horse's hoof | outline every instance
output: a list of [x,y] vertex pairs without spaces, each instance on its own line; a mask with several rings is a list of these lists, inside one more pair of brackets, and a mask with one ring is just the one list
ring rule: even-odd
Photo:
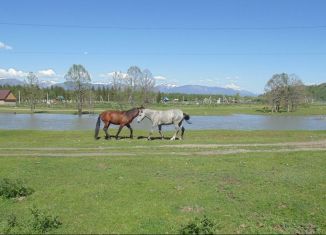
[[95,140],[98,140],[102,137],[95,137]]
[[133,139],[133,136],[130,136],[130,139]]

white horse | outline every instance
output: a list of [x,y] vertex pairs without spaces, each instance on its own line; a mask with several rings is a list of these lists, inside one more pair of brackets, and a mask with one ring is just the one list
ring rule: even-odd
[[137,119],[138,122],[142,121],[145,117],[151,120],[152,122],[152,127],[149,134],[148,139],[149,141],[150,139],[155,127],[158,126],[158,129],[162,139],[164,138],[162,132],[162,125],[169,125],[174,124],[176,130],[171,140],[175,140],[179,131],[181,130],[181,134],[180,138],[182,140],[185,129],[182,124],[183,120],[185,120],[189,123],[190,116],[184,113],[179,109],[174,109],[163,111],[154,110],[148,109],[140,109],[139,112]]

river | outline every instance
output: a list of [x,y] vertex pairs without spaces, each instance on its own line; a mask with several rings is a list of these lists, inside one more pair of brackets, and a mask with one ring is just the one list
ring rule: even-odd
[[[326,130],[326,115],[306,116],[287,116],[265,115],[253,115],[235,114],[233,115],[211,116],[192,116],[190,120],[193,124],[184,123],[184,128],[191,130],[217,130],[221,129],[234,130]],[[0,129],[19,129],[42,130],[83,130],[94,129],[97,118],[97,115],[86,115],[80,116],[68,114],[16,114],[0,113]],[[135,119],[132,123],[132,127],[135,129],[148,129],[151,124],[149,120],[145,119],[141,123],[137,123]],[[174,128],[171,126],[167,126],[162,129],[169,129]]]

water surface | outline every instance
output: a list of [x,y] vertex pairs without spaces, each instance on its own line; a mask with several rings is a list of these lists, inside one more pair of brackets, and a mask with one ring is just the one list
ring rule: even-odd
[[[237,114],[233,115],[213,116],[191,116],[191,124],[184,122],[184,128],[191,130],[210,130],[214,129],[243,130],[326,130],[326,116],[280,116],[252,115]],[[68,114],[14,114],[0,113],[0,129],[21,129],[44,130],[83,130],[94,129],[98,115],[84,115],[80,116]],[[151,122],[147,119],[144,119],[142,123],[137,123],[135,119],[132,123],[132,127],[135,129],[150,129]],[[164,126],[163,129],[172,129],[172,126]],[[112,128],[117,128],[113,124]],[[104,126],[102,122],[100,126]]]

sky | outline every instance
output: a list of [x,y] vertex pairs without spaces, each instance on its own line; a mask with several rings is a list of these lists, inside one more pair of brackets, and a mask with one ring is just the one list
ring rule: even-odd
[[130,66],[138,66],[142,69],[149,69],[156,78],[156,84],[197,85],[228,87],[247,90],[258,94],[263,92],[266,82],[276,73],[296,74],[306,84],[318,84],[326,81],[326,0],[320,0],[114,0],[68,0],[31,0],[27,1],[7,0],[0,0],[0,78],[18,78],[23,80],[30,71],[36,73],[41,80],[62,82],[71,64],[81,64],[90,72],[93,82],[109,82],[111,72],[118,71],[126,72]]

